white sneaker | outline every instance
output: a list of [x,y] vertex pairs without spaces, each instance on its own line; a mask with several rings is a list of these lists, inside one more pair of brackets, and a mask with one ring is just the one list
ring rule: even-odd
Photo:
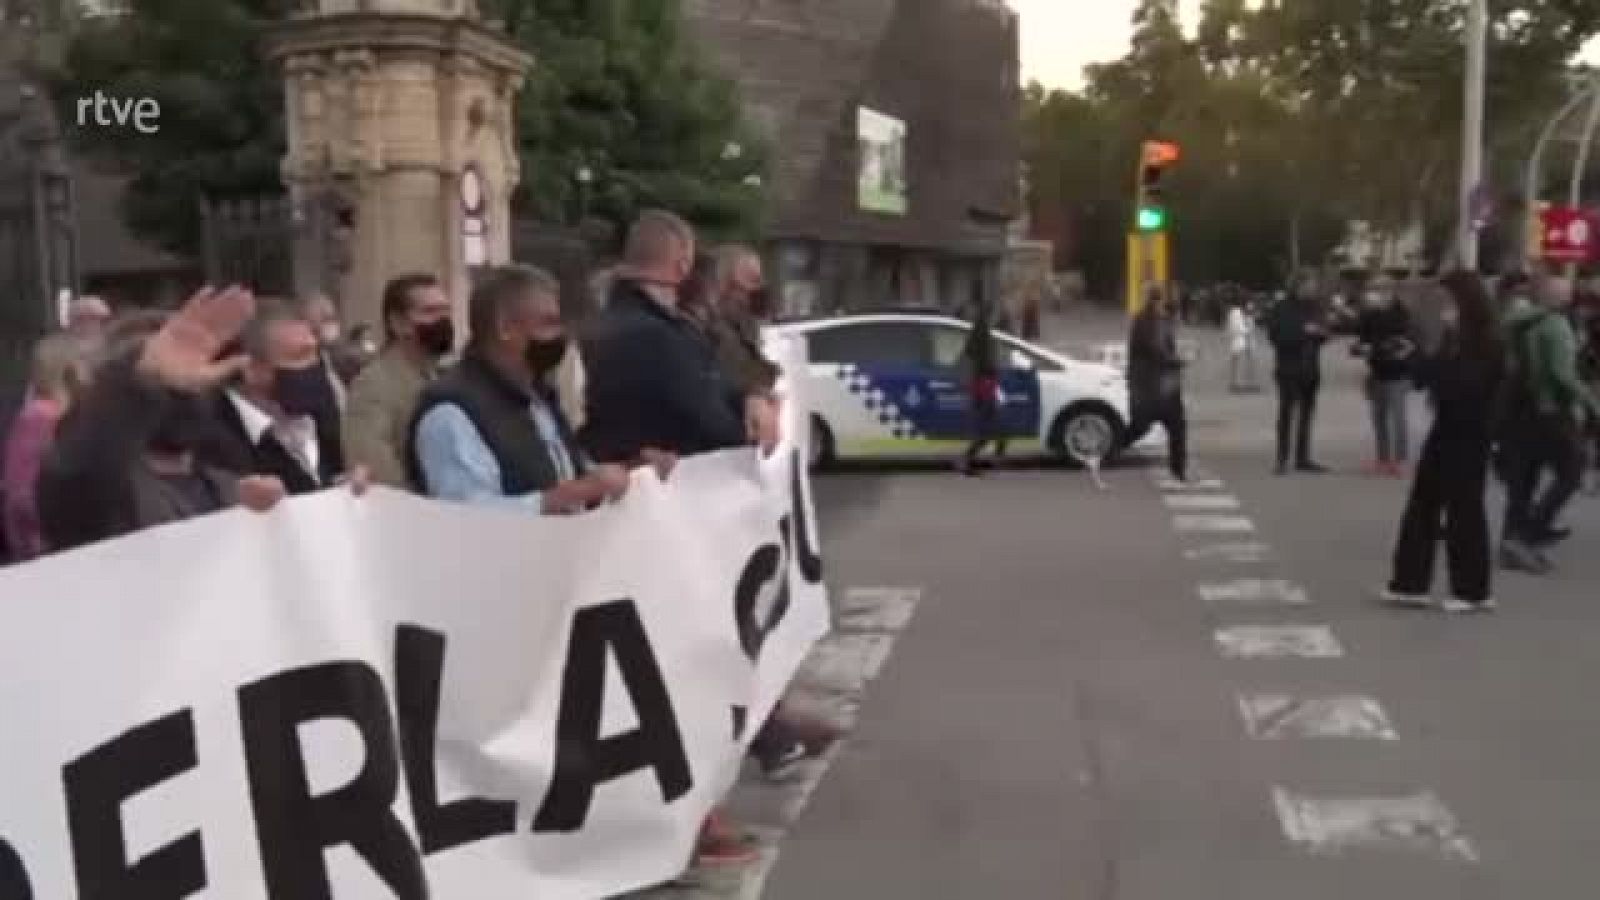
[[1441,609],[1447,613],[1460,614],[1489,613],[1493,611],[1498,607],[1492,596],[1481,603],[1472,603],[1453,597],[1445,600],[1441,605]]
[[1399,607],[1417,609],[1428,609],[1434,606],[1433,598],[1427,595],[1409,594],[1404,594],[1396,592],[1391,589],[1385,588],[1378,592],[1382,600],[1387,604]]

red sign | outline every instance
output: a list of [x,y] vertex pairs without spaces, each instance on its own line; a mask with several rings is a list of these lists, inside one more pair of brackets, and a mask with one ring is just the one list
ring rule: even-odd
[[1587,262],[1595,257],[1597,232],[1595,219],[1586,211],[1570,207],[1550,207],[1540,212],[1542,257],[1547,261],[1573,263]]

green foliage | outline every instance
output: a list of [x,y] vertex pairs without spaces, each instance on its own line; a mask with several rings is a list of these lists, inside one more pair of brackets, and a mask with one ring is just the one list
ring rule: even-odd
[[[681,25],[681,11],[673,0],[495,0],[485,4],[485,14],[498,18],[539,61],[518,104],[519,140],[525,167],[519,206],[545,220],[571,220],[581,211],[610,223],[616,232],[643,207],[666,207],[681,213],[714,238],[752,238],[761,223],[765,153],[760,141],[745,127],[732,85],[700,68]],[[589,171],[593,182],[585,187],[577,173]]]
[[[199,244],[198,202],[203,194],[261,193],[280,187],[279,165],[285,148],[281,78],[263,61],[262,40],[271,24],[284,17],[288,0],[128,0],[124,16],[83,21],[69,45],[55,84],[63,121],[83,150],[112,159],[134,175],[124,199],[124,215],[133,231],[174,252],[193,252]],[[118,98],[153,97],[161,106],[159,132],[146,135],[132,129],[76,127],[75,98],[93,95],[96,90]]]
[[[1134,13],[1135,37],[1125,57],[1087,69],[1087,87],[1080,93],[1028,91],[1023,120],[1036,216],[1064,221],[1077,236],[1077,260],[1101,296],[1113,296],[1121,274],[1121,236],[1131,224],[1132,178],[1142,140],[1159,137],[1180,142],[1186,155],[1167,185],[1178,277],[1192,284],[1221,278],[1264,287],[1283,277],[1293,259],[1315,265],[1327,260],[1345,221],[1359,219],[1390,229],[1421,221],[1436,235],[1454,228],[1461,120],[1465,4],[1454,0],[1344,0],[1340,2],[1259,4],[1240,0],[1205,0],[1194,37],[1181,33],[1171,0],[1141,0]],[[1520,185],[1519,168],[1540,125],[1566,94],[1572,57],[1600,30],[1600,0],[1498,0],[1492,3],[1489,151],[1493,185]],[[1502,229],[1519,227],[1518,197],[1502,197]],[[1506,245],[1504,234],[1491,236],[1491,244]]]
[[[642,206],[665,206],[681,212],[714,237],[751,237],[761,225],[765,153],[744,127],[731,85],[699,68],[680,28],[677,3],[666,0],[482,0],[485,17],[503,22],[511,36],[538,61],[518,104],[519,143],[525,180],[517,198],[518,213],[570,225],[584,212],[620,226]],[[285,143],[282,76],[265,59],[262,46],[273,26],[286,18],[295,0],[126,0],[124,16],[84,21],[76,30],[54,80],[64,121],[75,117],[74,100],[98,90],[119,97],[154,97],[161,105],[160,133],[146,136],[130,129],[72,129],[84,150],[112,159],[134,175],[123,207],[134,231],[175,252],[194,253],[199,243],[198,203],[202,194],[245,195],[278,190]],[[586,189],[576,176],[585,167],[594,175]]]

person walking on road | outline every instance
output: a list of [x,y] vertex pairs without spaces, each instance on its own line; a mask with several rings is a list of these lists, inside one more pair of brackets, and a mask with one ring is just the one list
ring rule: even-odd
[[[1501,547],[1501,562],[1506,568],[1544,574],[1553,566],[1543,550],[1568,538],[1571,532],[1556,523],[1581,484],[1584,458],[1583,444],[1584,422],[1600,419],[1600,402],[1578,374],[1577,339],[1566,311],[1571,301],[1571,284],[1544,274],[1532,281],[1535,303],[1512,314],[1507,324],[1511,374],[1506,395],[1501,401],[1503,411],[1503,470],[1507,488],[1507,508]],[[1553,481],[1542,494],[1539,489],[1546,468],[1552,471]]]
[[1230,373],[1230,391],[1235,394],[1248,393],[1257,390],[1254,357],[1255,323],[1242,301],[1230,304],[1225,326],[1229,343]]
[[1435,420],[1425,441],[1402,520],[1386,599],[1401,606],[1430,607],[1436,550],[1442,537],[1446,544],[1452,596],[1441,605],[1448,612],[1484,612],[1495,607],[1491,590],[1490,535],[1485,500],[1494,427],[1494,406],[1506,371],[1503,347],[1489,295],[1478,275],[1458,270],[1443,279],[1450,300],[1444,314],[1447,328],[1437,353],[1416,365],[1416,382],[1428,390]]
[[1328,471],[1313,459],[1311,454],[1313,425],[1321,380],[1321,351],[1328,338],[1328,329],[1319,305],[1308,285],[1298,285],[1273,311],[1268,331],[1276,356],[1275,376],[1279,399],[1277,423],[1277,472],[1280,476],[1288,473],[1293,452],[1293,463],[1298,472],[1321,473]]
[[977,458],[986,446],[992,443],[996,445],[996,460],[1003,456],[1004,448],[1000,438],[999,419],[999,376],[990,311],[981,302],[976,309],[961,359],[966,371],[970,416],[971,440],[957,467],[967,477],[981,476]]
[[1367,361],[1369,374],[1365,387],[1374,429],[1376,453],[1367,471],[1373,475],[1401,477],[1409,460],[1409,398],[1412,391],[1416,348],[1409,311],[1395,292],[1370,292],[1356,326],[1357,340],[1351,352]]
[[1152,286],[1147,293],[1144,303],[1133,322],[1128,343],[1128,375],[1132,413],[1131,433],[1143,433],[1151,424],[1161,424],[1167,436],[1169,445],[1169,467],[1174,480],[1187,482],[1187,423],[1182,391],[1182,374],[1185,364],[1177,350],[1175,306],[1159,286]]

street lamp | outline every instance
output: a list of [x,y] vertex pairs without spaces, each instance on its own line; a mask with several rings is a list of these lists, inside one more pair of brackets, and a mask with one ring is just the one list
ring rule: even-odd
[[1468,15],[1466,35],[1466,66],[1462,166],[1462,181],[1460,189],[1458,252],[1462,268],[1472,271],[1478,270],[1479,248],[1476,205],[1482,189],[1483,169],[1484,116],[1487,58],[1488,22],[1488,0],[1472,0]]
[[594,180],[594,173],[589,166],[585,165],[577,169],[575,173],[575,179],[578,183],[579,203],[578,215],[576,224],[581,227],[588,216],[589,196],[590,188]]

